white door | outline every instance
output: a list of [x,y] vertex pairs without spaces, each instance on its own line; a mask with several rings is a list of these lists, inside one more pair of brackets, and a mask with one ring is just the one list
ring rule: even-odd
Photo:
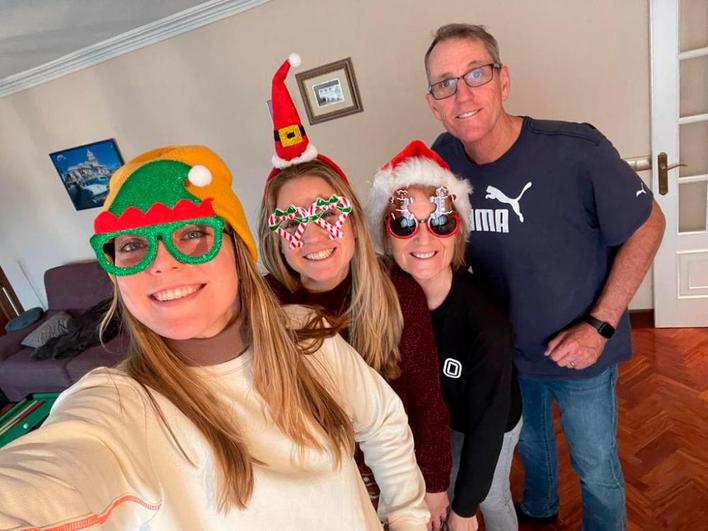
[[[667,224],[665,236],[654,265],[654,299],[656,327],[708,327],[708,0],[651,0],[651,26],[652,154],[652,183],[656,198],[666,216]],[[662,164],[670,169],[663,172],[667,179],[660,179]],[[672,167],[679,162],[686,166]]]

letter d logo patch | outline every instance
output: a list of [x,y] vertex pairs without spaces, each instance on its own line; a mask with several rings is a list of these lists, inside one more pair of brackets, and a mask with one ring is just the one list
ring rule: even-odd
[[448,358],[444,360],[443,369],[443,374],[448,377],[452,378],[457,379],[461,377],[462,369],[462,364],[458,361],[452,358]]

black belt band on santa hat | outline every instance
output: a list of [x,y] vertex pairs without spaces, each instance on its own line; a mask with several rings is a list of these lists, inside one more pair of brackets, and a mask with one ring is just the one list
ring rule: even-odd
[[[300,124],[299,127],[300,133],[302,137],[306,137],[305,129],[303,125]],[[275,141],[279,141],[280,139],[279,130],[275,130],[273,131],[274,135],[274,139]]]

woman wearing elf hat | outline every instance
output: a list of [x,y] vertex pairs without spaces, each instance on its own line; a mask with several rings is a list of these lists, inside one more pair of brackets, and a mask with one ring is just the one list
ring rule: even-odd
[[100,263],[116,282],[112,312],[119,311],[132,339],[126,362],[116,369],[96,369],[60,396],[43,427],[0,450],[0,529],[82,529],[97,526],[108,529],[220,530],[233,529],[381,529],[353,458],[354,439],[359,441],[386,494],[382,508],[390,529],[423,530],[429,515],[423,502],[424,484],[414,458],[412,436],[399,400],[380,377],[317,315],[300,308],[281,309],[256,268],[256,249],[239,200],[231,188],[232,176],[220,157],[201,146],[171,147],[146,152],[118,170],[111,180],[109,194],[90,240]]
[[445,162],[422,142],[414,140],[376,174],[367,210],[371,229],[383,249],[404,270],[412,275],[425,292],[433,323],[440,363],[443,392],[450,410],[453,436],[452,510],[447,522],[449,530],[476,529],[475,511],[480,507],[487,531],[514,531],[518,526],[510,491],[509,478],[512,457],[520,432],[521,401],[516,378],[513,372],[511,330],[507,319],[476,283],[474,276],[464,266],[468,221],[471,211],[469,196],[471,189],[469,183],[454,176]]
[[[448,504],[447,492],[451,464],[448,414],[441,394],[433,334],[423,292],[412,278],[396,267],[387,270],[376,255],[366,224],[364,213],[352,190],[344,173],[334,161],[319,153],[309,141],[284,81],[292,64],[299,65],[299,57],[292,55],[278,70],[273,78],[272,99],[275,143],[274,167],[269,176],[260,213],[259,232],[263,261],[270,273],[268,279],[281,302],[322,306],[329,314],[343,319],[348,326],[342,333],[371,367],[384,376],[401,398],[406,408],[414,436],[417,460],[426,482],[426,500],[433,516],[430,525],[432,529],[440,529]],[[375,504],[377,494],[374,479],[360,460],[364,479]]]

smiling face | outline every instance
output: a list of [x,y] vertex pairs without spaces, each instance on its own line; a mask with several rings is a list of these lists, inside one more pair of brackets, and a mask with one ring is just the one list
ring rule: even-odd
[[116,283],[126,308],[136,319],[159,335],[173,340],[211,337],[222,331],[234,316],[238,293],[238,278],[235,261],[234,246],[231,238],[225,236],[219,253],[211,261],[201,264],[185,264],[175,259],[160,241],[155,261],[144,270],[135,274],[116,277]]
[[[327,291],[332,289],[344,280],[348,274],[355,247],[355,240],[351,221],[348,217],[342,227],[343,237],[331,239],[329,233],[319,224],[311,222],[304,226],[304,231],[300,240],[302,247],[294,247],[281,237],[281,251],[287,262],[299,275],[302,285],[309,291]],[[285,210],[291,205],[308,210],[317,198],[327,199],[338,192],[321,177],[311,176],[303,176],[289,179],[280,187],[276,200],[276,207],[281,210]],[[332,225],[336,222],[337,213],[332,213],[322,218]]]
[[431,280],[450,270],[458,239],[457,235],[445,238],[437,237],[431,233],[427,225],[419,220],[426,220],[435,210],[435,206],[429,199],[431,194],[424,188],[412,186],[407,189],[408,195],[414,201],[406,207],[412,215],[420,221],[416,232],[412,237],[405,239],[395,237],[388,232],[388,244],[394,259],[401,268],[415,278],[419,283]]
[[[448,98],[436,100],[428,93],[426,98],[435,117],[442,122],[448,132],[460,140],[468,150],[477,143],[494,139],[495,135],[500,134],[500,127],[499,119],[505,114],[502,105],[509,95],[510,83],[509,73],[506,67],[494,71],[493,79],[487,84],[471,89],[462,79],[458,80],[456,93]],[[495,62],[482,41],[469,39],[450,39],[438,43],[431,52],[428,62],[431,84],[447,79],[462,76],[475,67]]]

